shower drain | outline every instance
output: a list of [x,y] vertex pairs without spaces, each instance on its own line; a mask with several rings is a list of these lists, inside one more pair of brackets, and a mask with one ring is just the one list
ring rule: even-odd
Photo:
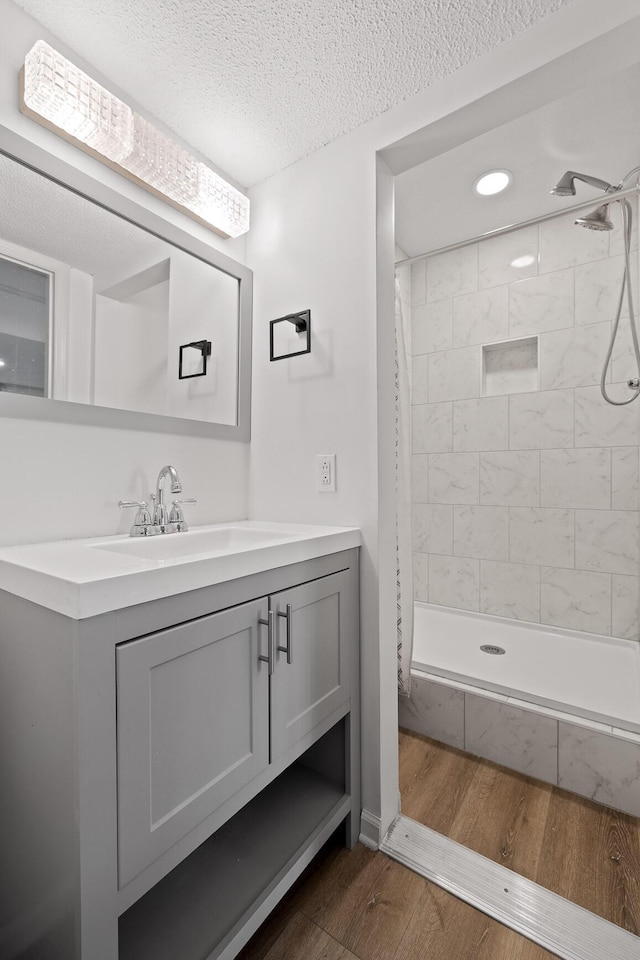
[[501,655],[506,653],[505,649],[499,646],[495,645],[486,644],[480,646],[480,650],[483,652],[494,655]]

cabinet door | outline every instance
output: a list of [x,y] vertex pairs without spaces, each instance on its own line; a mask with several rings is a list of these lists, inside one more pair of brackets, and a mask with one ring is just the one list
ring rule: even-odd
[[257,622],[267,616],[267,599],[246,604],[123,644],[117,650],[118,832],[119,883],[122,887],[268,765],[268,666],[259,660],[262,646],[266,653],[267,633]]
[[287,647],[287,621],[284,615],[290,605],[289,618],[290,656],[280,648],[277,652],[275,672],[271,679],[271,757],[274,761],[348,699],[350,694],[350,655],[357,630],[357,597],[348,573],[341,572],[270,597],[271,608],[276,612],[276,647]]

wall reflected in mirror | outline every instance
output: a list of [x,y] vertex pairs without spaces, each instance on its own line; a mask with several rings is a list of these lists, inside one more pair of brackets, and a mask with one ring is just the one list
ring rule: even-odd
[[48,395],[49,371],[50,313],[51,275],[32,268],[24,264],[0,255],[0,391],[44,397]]
[[[0,392],[9,392],[234,426],[238,421],[239,280],[0,153]],[[179,348],[183,343],[211,340],[206,376],[179,379]]]

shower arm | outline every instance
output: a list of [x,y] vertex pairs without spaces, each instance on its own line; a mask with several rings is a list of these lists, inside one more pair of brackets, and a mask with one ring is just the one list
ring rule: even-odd
[[621,188],[622,184],[619,186],[615,186],[599,178],[588,175],[577,173],[573,171],[568,171],[571,175],[572,179],[576,179],[586,184],[602,190],[606,194],[611,194]]
[[[630,170],[617,185],[613,185],[599,178],[583,174],[573,171],[567,171],[561,180],[558,185],[563,184],[566,179],[570,179],[571,183],[575,180],[579,180],[588,185],[601,189],[604,193],[609,195],[621,191],[627,182],[635,175],[640,174],[640,165]],[[636,185],[640,183],[637,178]]]

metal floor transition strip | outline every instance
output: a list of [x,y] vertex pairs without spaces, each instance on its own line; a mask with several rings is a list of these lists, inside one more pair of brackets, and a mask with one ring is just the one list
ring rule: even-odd
[[612,923],[603,919],[510,870],[408,818],[399,815],[381,845],[382,852],[486,914],[565,960],[640,960],[640,938]]

